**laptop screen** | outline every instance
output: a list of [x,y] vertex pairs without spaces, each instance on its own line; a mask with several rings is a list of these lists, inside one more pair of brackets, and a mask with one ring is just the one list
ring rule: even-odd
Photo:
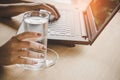
[[108,19],[112,14],[115,8],[120,4],[120,0],[93,0],[92,4],[91,2],[91,7],[93,14],[96,26],[96,27],[98,31],[107,19],[108,21]]

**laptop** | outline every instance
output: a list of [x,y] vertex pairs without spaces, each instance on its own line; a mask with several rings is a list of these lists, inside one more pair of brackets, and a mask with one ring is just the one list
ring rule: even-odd
[[[61,18],[58,20],[52,23],[49,23],[48,28],[48,39],[50,40],[59,42],[60,41],[70,42],[74,44],[90,44],[91,46],[98,36],[106,26],[113,17],[117,12],[120,8],[120,0],[92,0],[90,4],[88,6],[84,11],[77,8],[58,8],[59,12],[60,12]],[[24,27],[22,23],[19,28],[18,33],[24,32]]]

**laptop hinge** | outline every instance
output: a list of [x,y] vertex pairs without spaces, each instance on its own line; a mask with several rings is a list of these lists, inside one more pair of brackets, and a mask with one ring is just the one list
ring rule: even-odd
[[90,28],[89,25],[90,27],[88,20],[87,12],[85,10],[84,15],[84,17],[86,30],[87,36],[89,40],[89,43],[91,39],[90,39],[92,35],[91,32]]
[[86,28],[84,17],[84,15],[82,11],[80,11],[80,18],[81,22],[80,20],[81,24],[81,28],[80,26],[81,30],[81,36],[86,39],[87,37],[88,39]]
[[84,12],[84,15],[86,27],[88,38],[91,44],[92,40],[93,42],[94,35],[96,35],[97,31],[95,22],[92,11],[89,5],[88,9]]

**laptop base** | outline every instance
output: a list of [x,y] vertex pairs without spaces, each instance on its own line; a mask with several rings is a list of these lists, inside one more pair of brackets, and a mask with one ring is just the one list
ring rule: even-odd
[[67,41],[57,40],[48,40],[48,44],[57,45],[59,45],[57,44],[69,47],[75,47],[75,43],[71,41]]

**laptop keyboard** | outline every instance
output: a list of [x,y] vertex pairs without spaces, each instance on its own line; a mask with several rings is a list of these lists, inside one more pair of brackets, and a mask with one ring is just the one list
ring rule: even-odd
[[[48,31],[48,35],[55,36],[53,35],[58,36],[70,36],[81,35],[80,27],[79,23],[81,23],[78,21],[81,21],[77,19],[79,19],[78,16],[79,18],[79,13],[76,9],[75,11],[71,10],[60,10],[60,12],[61,16],[59,20],[55,22],[49,24]],[[79,28],[77,27],[75,26],[79,26]]]

